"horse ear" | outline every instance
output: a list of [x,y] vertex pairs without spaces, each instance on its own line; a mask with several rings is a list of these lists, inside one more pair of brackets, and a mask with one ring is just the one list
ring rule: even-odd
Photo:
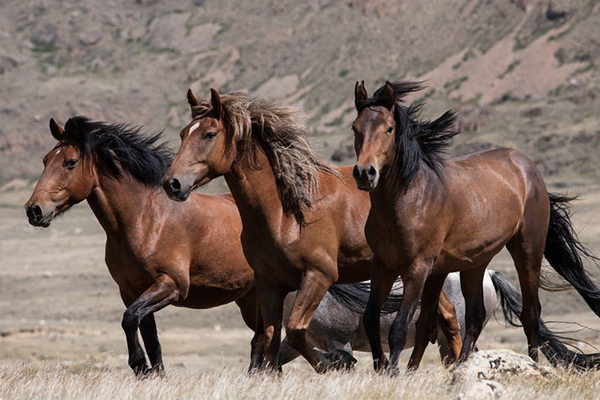
[[53,137],[57,140],[60,141],[64,138],[64,129],[59,126],[53,118],[51,118],[49,122],[49,127]]
[[392,85],[389,81],[386,81],[386,83],[381,94],[381,97],[383,101],[386,108],[391,110],[391,109],[395,102],[395,98],[394,89]]
[[355,106],[358,111],[358,103],[367,99],[368,95],[366,90],[364,86],[364,80],[362,81],[357,81],[355,85]]
[[187,100],[190,107],[198,106],[200,103],[198,99],[196,98],[192,92],[191,88],[189,88],[187,94]]
[[68,133],[69,137],[77,138],[79,136],[80,128],[79,124],[78,123],[75,118],[71,118],[65,123],[64,128]]
[[223,114],[223,109],[219,93],[215,89],[211,88],[211,104],[213,109],[217,114],[219,120]]

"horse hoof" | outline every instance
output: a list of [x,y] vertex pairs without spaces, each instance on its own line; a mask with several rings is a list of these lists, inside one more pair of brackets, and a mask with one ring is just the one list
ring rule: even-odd
[[374,370],[378,373],[382,374],[387,372],[389,367],[389,363],[388,359],[384,356],[381,358],[373,361]]
[[152,370],[150,369],[145,365],[141,366],[132,368],[135,375],[138,380],[143,380],[148,378],[151,373]]
[[[400,368],[396,366],[397,367],[389,367],[387,370],[387,375],[392,378],[395,378],[399,376],[400,374]],[[409,371],[411,370],[406,370]]]
[[348,352],[340,349],[336,349],[329,353],[322,353],[322,359],[316,369],[320,373],[324,373],[329,371],[334,370],[345,372],[354,371],[354,365],[358,361]]

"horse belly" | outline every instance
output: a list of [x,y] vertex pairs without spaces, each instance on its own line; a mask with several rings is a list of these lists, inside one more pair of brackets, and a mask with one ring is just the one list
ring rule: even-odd
[[190,287],[187,297],[181,301],[173,303],[174,306],[196,309],[205,309],[227,304],[238,299],[247,293],[251,289],[252,285],[248,287],[233,289],[227,289],[212,287],[202,287],[194,286]]

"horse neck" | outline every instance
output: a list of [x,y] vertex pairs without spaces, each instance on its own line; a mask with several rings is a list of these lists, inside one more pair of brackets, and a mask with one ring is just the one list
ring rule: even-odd
[[262,150],[257,152],[255,167],[234,165],[229,173],[225,174],[225,179],[237,204],[245,229],[278,226],[285,220],[294,220],[293,215],[286,216],[279,196],[275,174],[266,155]]
[[414,210],[416,204],[429,203],[433,201],[438,201],[445,198],[447,194],[447,188],[437,174],[423,163],[422,164],[416,176],[405,190],[398,190],[391,185],[388,178],[389,170],[384,171],[380,178],[380,185],[370,192],[372,208],[375,212],[380,212],[384,215],[389,215],[391,210]]
[[[118,178],[113,176],[99,175],[98,179],[98,183],[94,188],[91,195],[87,199],[92,210],[103,228],[109,237],[121,237],[130,233],[132,229],[138,229],[141,227],[136,222],[144,217],[144,210],[155,209],[147,204],[152,201],[157,197],[151,194],[157,191],[145,185],[129,175],[124,173]],[[148,227],[152,221],[147,221]]]

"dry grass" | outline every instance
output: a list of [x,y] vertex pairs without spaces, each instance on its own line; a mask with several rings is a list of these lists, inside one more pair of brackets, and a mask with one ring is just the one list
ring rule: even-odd
[[[171,367],[166,378],[156,378],[140,381],[135,379],[128,369],[91,361],[71,362],[44,360],[25,361],[3,358],[0,370],[0,399],[86,399],[90,398],[117,399],[163,399],[208,398],[212,399],[233,398],[247,399],[262,398],[300,398],[304,399],[345,398],[443,399],[461,398],[466,388],[450,385],[451,372],[439,366],[428,366],[413,374],[405,374],[395,378],[380,376],[364,369],[353,374],[341,374],[333,373],[323,376],[303,369],[291,369],[278,376],[260,376],[248,377],[243,369],[230,367],[202,371]],[[598,398],[600,391],[600,373],[578,374],[559,372],[555,378],[538,380],[521,377],[508,377],[503,381],[504,391],[502,398],[537,399],[567,399],[571,400]]]

